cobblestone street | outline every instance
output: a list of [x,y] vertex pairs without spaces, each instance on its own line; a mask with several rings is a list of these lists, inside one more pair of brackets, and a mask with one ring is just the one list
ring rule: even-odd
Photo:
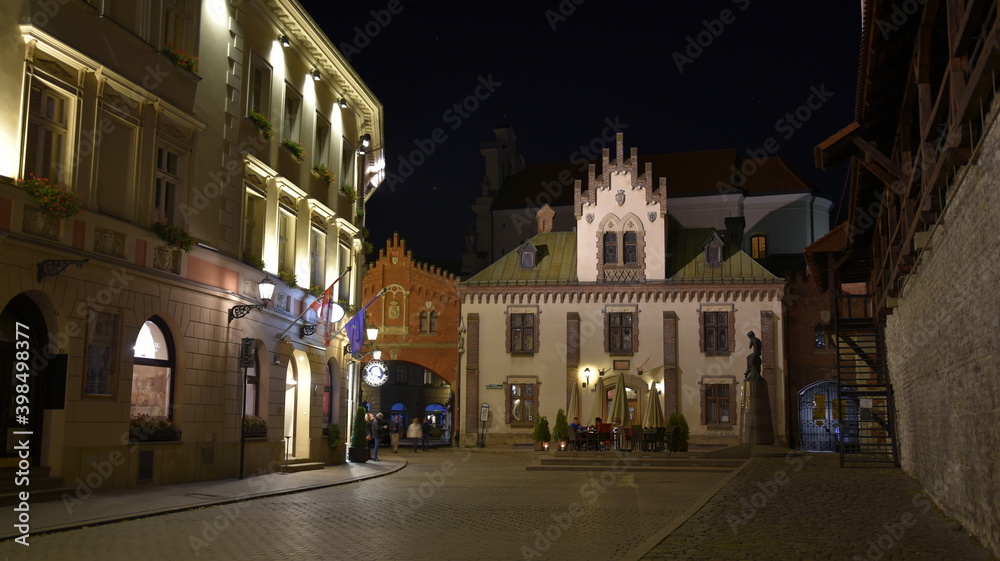
[[0,545],[0,557],[31,560],[114,560],[239,559],[243,560],[322,559],[506,560],[528,558],[591,560],[624,559],[657,528],[689,507],[726,476],[722,473],[617,473],[611,469],[599,472],[526,472],[524,467],[535,459],[440,448],[428,454],[405,454],[411,464],[401,471],[386,477],[336,487],[34,537],[29,549],[9,542]]
[[581,561],[630,560],[882,561],[924,559],[956,561],[987,561],[993,558],[953,521],[942,516],[911,478],[898,469],[840,469],[835,454],[756,458],[735,473],[686,471],[634,473],[621,471],[620,465],[594,472],[526,471],[524,467],[538,463],[534,454],[507,455],[457,449],[438,449],[429,453],[389,455],[383,465],[406,458],[410,465],[386,476],[333,487],[31,537],[28,549],[10,541],[0,544],[0,560],[127,560],[228,559],[255,560],[302,559],[347,559],[478,560],[547,559]]

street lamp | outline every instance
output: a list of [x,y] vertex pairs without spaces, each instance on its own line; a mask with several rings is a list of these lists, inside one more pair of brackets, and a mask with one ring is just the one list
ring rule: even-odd
[[230,323],[235,319],[242,318],[249,314],[252,310],[257,309],[262,310],[266,308],[267,304],[272,298],[275,284],[266,273],[264,278],[258,282],[259,294],[264,303],[256,305],[238,305],[234,306],[228,310],[228,322]]
[[584,371],[586,380],[583,384],[584,389],[588,386],[591,369],[588,366]]

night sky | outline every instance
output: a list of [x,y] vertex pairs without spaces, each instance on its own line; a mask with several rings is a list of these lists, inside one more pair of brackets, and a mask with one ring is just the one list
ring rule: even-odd
[[[626,153],[634,145],[641,154],[736,148],[744,154],[768,146],[814,186],[839,202],[846,178],[846,166],[824,173],[813,168],[812,147],[853,121],[861,24],[859,0],[675,0],[620,2],[589,0],[537,0],[529,2],[426,2],[403,0],[339,2],[300,0],[384,105],[387,171],[401,176],[390,188],[387,179],[368,203],[366,221],[376,251],[397,230],[418,259],[460,261],[465,232],[475,217],[470,208],[485,176],[479,144],[494,137],[492,128],[511,125],[517,136],[517,147],[528,165],[590,157],[581,147],[599,146],[615,127],[625,134]],[[400,157],[421,163],[411,169],[401,164]],[[424,154],[410,156],[422,144]]]

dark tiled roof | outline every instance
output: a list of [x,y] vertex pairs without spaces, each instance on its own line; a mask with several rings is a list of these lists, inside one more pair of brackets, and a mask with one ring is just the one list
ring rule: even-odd
[[[741,164],[737,149],[718,150],[639,156],[639,174],[644,173],[646,163],[651,162],[655,188],[659,187],[659,177],[666,177],[668,198],[717,195],[725,189],[732,189],[734,173],[738,173]],[[574,180],[580,180],[586,191],[587,163],[558,162],[531,166],[507,178],[500,188],[493,205],[493,209],[511,209],[540,206],[545,203],[555,206],[572,206]],[[744,182],[749,196],[791,193],[810,193],[812,188],[778,157],[764,159],[763,165],[746,164],[746,171],[753,171]],[[596,173],[601,174],[600,162],[594,162],[597,166]]]

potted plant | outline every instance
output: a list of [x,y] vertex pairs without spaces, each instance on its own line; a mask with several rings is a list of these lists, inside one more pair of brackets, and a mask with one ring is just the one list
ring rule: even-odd
[[279,279],[286,284],[289,288],[293,289],[298,287],[297,283],[297,279],[295,273],[283,270],[279,270],[278,275]]
[[553,439],[559,442],[559,450],[565,450],[569,438],[568,423],[565,411],[560,408],[557,413],[557,414],[553,429]]
[[249,119],[253,122],[255,126],[261,134],[266,140],[270,140],[273,130],[271,122],[261,113],[251,110],[248,115]]
[[321,163],[314,164],[313,170],[325,183],[329,184],[333,182],[335,178],[334,174],[331,171],[325,164]]
[[243,428],[244,436],[248,438],[261,437],[267,437],[267,429],[266,420],[261,417],[253,415],[244,415],[243,424]]
[[536,419],[532,433],[532,437],[535,443],[535,450],[538,451],[545,449],[545,445],[551,440],[551,435],[548,422],[546,417],[539,415]]
[[145,414],[137,414],[130,417],[129,430],[130,441],[135,442],[179,441],[181,437],[180,431],[175,430],[173,423],[167,416],[157,416]]
[[368,461],[369,457],[369,449],[367,443],[366,436],[368,433],[368,427],[365,418],[367,412],[364,407],[359,407],[354,418],[350,440],[350,445],[348,451],[348,458],[351,463],[364,463]]
[[355,189],[351,185],[347,184],[343,184],[340,188],[341,193],[352,203],[356,201],[357,197],[357,193]]
[[48,178],[39,178],[29,173],[27,177],[19,183],[33,197],[36,203],[46,215],[60,219],[73,217],[78,213],[81,205],[78,195],[67,191],[63,188],[50,182]]
[[300,162],[303,160],[304,154],[304,147],[298,142],[289,138],[286,138],[281,141],[281,145],[291,152],[294,157]]
[[197,56],[188,53],[178,47],[172,41],[167,41],[162,51],[165,56],[176,66],[193,73],[197,73],[199,60]]
[[326,430],[326,437],[328,446],[330,451],[329,462],[332,465],[338,465],[344,463],[344,439],[339,424],[332,423],[327,425]]
[[676,427],[672,432],[670,447],[671,451],[677,451],[686,452],[688,448],[689,428],[686,419],[682,413],[675,412],[670,415],[667,423],[668,427]]
[[187,232],[178,227],[169,224],[158,222],[152,224],[152,231],[162,240],[168,245],[189,253],[193,247],[193,237]]
[[243,254],[242,262],[255,268],[259,270],[263,271],[265,264],[264,260],[262,258],[254,256],[248,253]]

